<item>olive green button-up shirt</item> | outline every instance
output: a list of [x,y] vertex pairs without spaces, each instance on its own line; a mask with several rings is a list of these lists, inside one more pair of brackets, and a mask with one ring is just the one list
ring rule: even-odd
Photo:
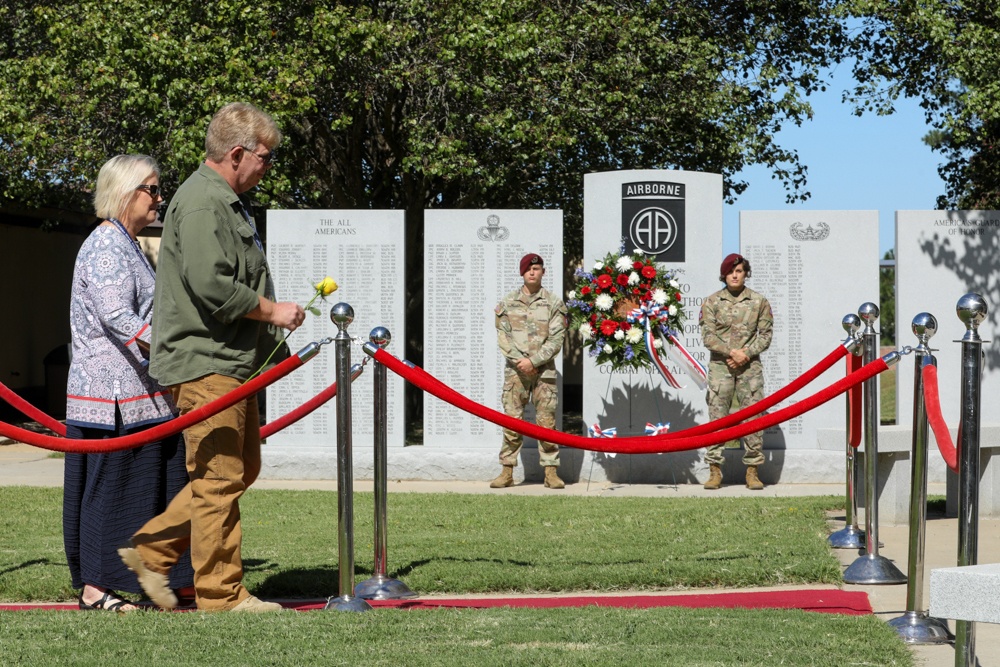
[[712,361],[726,360],[733,349],[745,349],[746,354],[752,359],[757,357],[769,347],[772,339],[773,317],[769,302],[764,296],[745,286],[739,295],[733,296],[726,287],[714,293],[704,300],[701,311],[701,329],[704,346],[710,350]]
[[175,385],[211,374],[218,374],[241,380],[249,378],[279,339],[273,326],[244,317],[259,305],[259,297],[274,298],[267,262],[249,214],[250,207],[217,172],[203,163],[178,189],[167,210],[160,247],[153,311],[150,374],[164,385]]

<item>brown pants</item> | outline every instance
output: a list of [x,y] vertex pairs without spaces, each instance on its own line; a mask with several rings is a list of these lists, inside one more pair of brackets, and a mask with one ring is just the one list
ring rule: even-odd
[[[186,463],[190,481],[161,514],[147,522],[132,539],[146,566],[153,571],[166,574],[190,546],[198,608],[204,610],[225,610],[234,607],[250,595],[242,584],[243,572],[241,554],[242,533],[238,500],[259,474],[261,465],[259,419],[255,396],[185,430]],[[213,374],[169,388],[182,415],[196,409],[241,386],[240,380]]]

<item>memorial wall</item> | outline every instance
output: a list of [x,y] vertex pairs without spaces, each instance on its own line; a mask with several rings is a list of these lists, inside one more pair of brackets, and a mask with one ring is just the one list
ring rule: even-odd
[[[979,328],[984,354],[982,369],[983,425],[1000,423],[988,407],[989,399],[1000,391],[1000,280],[1000,211],[896,211],[896,326],[897,344],[915,346],[917,342],[911,330],[912,317],[921,312],[929,312],[938,320],[938,333],[929,341],[937,359],[941,409],[950,427],[957,427],[960,411],[961,346],[959,342],[967,330],[956,315],[955,307],[960,297],[969,292],[979,293],[986,301],[990,312]],[[912,425],[914,364],[909,356],[899,364],[897,372],[897,424]]]
[[[847,336],[841,325],[844,316],[856,312],[863,302],[879,303],[878,211],[741,211],[740,216],[740,249],[753,268],[746,285],[768,298],[775,318],[771,347],[761,355],[765,380],[765,394],[770,395],[794,381],[842,344]],[[817,449],[817,429],[844,428],[845,416],[844,398],[837,398],[801,416],[767,430],[764,439],[765,450]],[[845,361],[838,363],[797,394],[778,404],[771,412],[792,405],[843,378],[847,372]],[[836,451],[843,451],[844,442],[839,442]]]
[[[563,298],[563,215],[559,210],[433,210],[426,210],[424,259],[425,341],[424,368],[435,377],[472,400],[500,411],[504,360],[497,347],[494,309],[504,295],[524,285],[519,272],[519,260],[531,251],[542,256],[546,269],[542,287]],[[466,453],[466,465],[484,470],[475,476],[495,474],[501,442],[501,428],[426,394],[424,404],[424,449]],[[526,437],[521,459],[537,458],[536,442]],[[562,388],[562,354],[555,359]],[[528,409],[525,419],[534,414]]]
[[[638,170],[586,174],[584,178],[584,269],[588,269],[610,252],[617,253],[623,242],[630,253],[636,246],[656,257],[659,268],[673,271],[681,287],[687,322],[681,335],[682,343],[701,363],[707,365],[707,352],[701,344],[698,316],[702,299],[721,287],[718,276],[722,244],[722,177],[717,174],[663,170]],[[619,436],[644,435],[646,423],[670,423],[673,432],[708,420],[704,393],[677,364],[668,361],[669,370],[686,387],[672,390],[653,369],[612,369],[609,364],[598,365],[585,353],[583,360],[583,420],[588,427],[596,423],[603,429],[615,427]],[[571,460],[581,478],[617,482],[642,482],[697,483],[696,473],[703,468],[700,451],[658,455],[619,455],[577,451]],[[574,345],[580,345],[580,335],[574,332]],[[567,479],[575,479],[574,474],[560,472]]]
[[[322,312],[319,317],[307,313],[305,324],[290,335],[288,343],[293,354],[312,341],[336,337],[337,328],[328,315],[333,304],[343,301],[353,306],[355,317],[347,332],[358,341],[351,346],[352,363],[362,363],[367,357],[360,347],[375,326],[385,326],[393,336],[387,351],[402,357],[404,330],[404,215],[403,211],[341,210],[272,210],[268,212],[267,255],[279,301],[293,301],[304,306],[316,291],[313,285],[329,275],[340,287],[330,296],[313,304]],[[264,476],[275,477],[336,479],[336,406],[335,398],[302,420],[269,437],[263,449]],[[267,421],[272,421],[303,404],[335,382],[335,353],[333,344],[325,345],[314,359],[267,389]],[[370,459],[373,445],[372,365],[370,361],[364,372],[352,385],[355,462]],[[405,436],[402,381],[389,374],[387,442],[389,448],[403,448]]]

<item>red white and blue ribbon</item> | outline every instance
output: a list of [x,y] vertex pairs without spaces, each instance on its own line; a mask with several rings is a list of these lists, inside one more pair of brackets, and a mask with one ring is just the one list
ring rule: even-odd
[[644,334],[644,339],[648,355],[654,366],[659,372],[661,376],[668,385],[676,389],[684,388],[671,372],[660,356],[655,346],[655,338],[652,332],[648,330]]
[[[627,319],[632,324],[645,327],[644,340],[648,356],[666,383],[673,388],[679,389],[683,387],[665,363],[656,347],[653,332],[657,323],[666,323],[669,313],[669,308],[649,300],[642,303],[628,314]],[[693,380],[698,387],[703,390],[707,387],[707,372],[703,365],[686,349],[676,335],[668,332],[666,341],[661,335],[660,340],[670,359],[679,365]]]
[[647,422],[645,428],[645,433],[647,436],[652,435],[664,435],[669,433],[670,423],[660,423],[654,424]]
[[684,369],[698,387],[702,390],[707,389],[707,371],[703,365],[683,346],[678,338],[673,333],[668,333],[667,335],[672,345],[664,345],[669,356]]
[[596,423],[588,429],[590,437],[603,438],[617,438],[617,429],[614,427],[603,429]]

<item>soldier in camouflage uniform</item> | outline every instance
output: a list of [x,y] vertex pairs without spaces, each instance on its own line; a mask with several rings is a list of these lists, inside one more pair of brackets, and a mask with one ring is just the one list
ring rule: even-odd
[[[748,407],[763,398],[764,379],[759,355],[769,347],[772,338],[773,318],[770,305],[765,297],[745,286],[745,280],[751,275],[750,262],[738,254],[729,254],[720,266],[720,278],[727,286],[705,299],[702,306],[700,320],[704,345],[710,352],[707,398],[710,420],[716,420],[729,415],[734,393],[741,408]],[[764,462],[761,431],[744,437],[745,454],[742,461],[747,466],[746,484],[751,490],[764,489],[756,471]],[[723,444],[708,447],[706,459],[710,467],[710,477],[703,487],[717,490],[722,484]]]
[[[555,427],[555,413],[558,402],[554,359],[561,350],[564,338],[567,310],[562,300],[540,286],[545,271],[543,259],[532,252],[521,259],[520,270],[524,283],[522,287],[506,295],[495,309],[499,348],[506,359],[502,397],[503,409],[507,415],[520,419],[529,400],[535,405],[537,425],[551,429]],[[513,472],[524,437],[515,431],[504,429],[500,458],[502,473],[490,483],[491,489],[513,486]],[[557,476],[558,458],[558,444],[539,441],[539,461],[545,471],[544,483],[547,488],[563,489],[565,483]]]

